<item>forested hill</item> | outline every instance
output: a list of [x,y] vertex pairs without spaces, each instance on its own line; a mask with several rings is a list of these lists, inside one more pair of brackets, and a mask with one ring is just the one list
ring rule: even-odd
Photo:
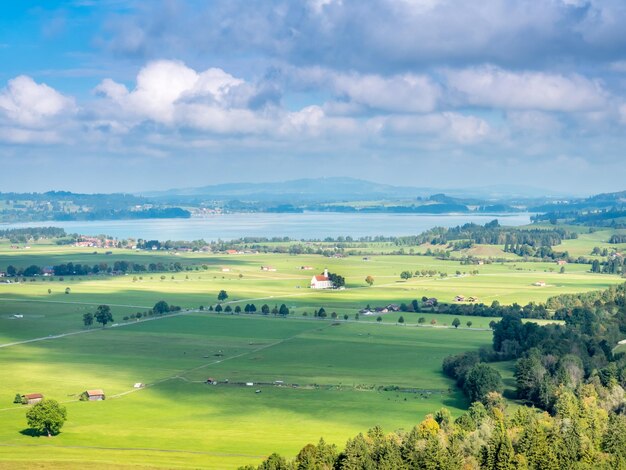
[[0,222],[7,222],[91,220],[143,219],[152,218],[186,218],[191,216],[190,212],[182,208],[165,204],[156,204],[146,199],[129,194],[80,194],[63,191],[53,191],[44,193],[0,193]]
[[533,210],[541,213],[534,217],[534,221],[539,222],[548,221],[552,223],[564,223],[594,226],[603,226],[619,228],[626,227],[626,191],[611,193],[605,193],[578,200],[566,201],[535,206]]

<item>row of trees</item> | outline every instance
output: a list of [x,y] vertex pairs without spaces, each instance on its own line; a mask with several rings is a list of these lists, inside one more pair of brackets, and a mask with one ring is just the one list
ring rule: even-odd
[[[104,262],[92,265],[70,262],[52,266],[51,267],[53,274],[57,276],[70,276],[75,275],[79,276],[90,275],[118,273],[134,273],[171,271],[178,272],[182,271],[186,268],[179,262],[173,262],[168,264],[160,263],[155,263],[143,264],[119,260],[110,265]],[[45,272],[43,267],[36,265],[31,265],[25,268],[19,268],[12,265],[8,265],[5,273],[10,277],[17,276],[31,277],[41,275]]]

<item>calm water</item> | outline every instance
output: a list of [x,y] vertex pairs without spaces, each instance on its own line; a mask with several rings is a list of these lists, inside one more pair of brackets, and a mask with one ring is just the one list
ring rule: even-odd
[[51,226],[62,227],[69,233],[77,233],[85,235],[95,235],[104,234],[119,238],[137,238],[167,240],[190,240],[203,239],[210,241],[219,239],[226,240],[249,236],[268,237],[282,237],[287,236],[293,239],[322,239],[326,237],[351,236],[355,238],[363,236],[397,236],[418,234],[435,226],[451,227],[470,222],[483,224],[497,218],[501,224],[514,226],[528,224],[530,220],[530,213],[516,214],[469,215],[465,214],[445,215],[314,213],[291,214],[245,213],[247,214],[228,214],[186,219],[166,219],[59,222],[55,221],[14,224],[1,224],[0,228],[13,228],[39,226]]

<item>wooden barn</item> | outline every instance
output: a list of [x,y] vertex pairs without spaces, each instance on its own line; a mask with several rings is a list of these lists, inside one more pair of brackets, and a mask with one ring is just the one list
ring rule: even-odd
[[86,395],[88,401],[101,401],[105,399],[105,394],[103,390],[99,389],[96,389],[92,390],[88,390],[83,393]]
[[28,393],[30,394],[25,394],[21,396],[22,398],[22,402],[23,404],[27,404],[29,405],[37,403],[43,400],[44,396],[42,394],[38,393]]

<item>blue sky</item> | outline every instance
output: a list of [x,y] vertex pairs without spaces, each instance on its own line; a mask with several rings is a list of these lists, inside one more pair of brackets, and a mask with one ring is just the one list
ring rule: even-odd
[[0,191],[40,191],[56,189],[91,192],[135,191],[245,181],[277,181],[302,177],[349,176],[396,184],[435,187],[477,187],[496,184],[531,185],[553,192],[585,194],[625,189],[626,163],[626,3],[620,0],[487,0],[480,2],[437,0],[261,0],[167,1],[75,0],[36,2],[3,2],[0,18]]

